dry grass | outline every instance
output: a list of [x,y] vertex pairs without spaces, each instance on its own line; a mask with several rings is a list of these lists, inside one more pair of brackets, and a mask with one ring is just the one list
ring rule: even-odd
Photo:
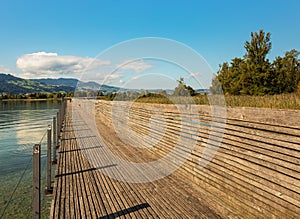
[[[294,93],[290,94],[271,95],[261,96],[225,96],[226,104],[227,106],[246,107],[270,108],[277,109],[287,109],[300,110],[300,93]],[[164,96],[158,96],[140,97],[132,101],[144,103],[151,103],[170,104],[174,103],[185,104],[194,103],[198,105],[209,105],[209,99],[213,99],[219,101],[223,99],[219,96],[207,95],[197,95],[196,97],[195,95],[191,101],[190,97],[186,97]],[[112,100],[108,97],[102,97],[101,99],[108,100]],[[128,98],[123,100],[129,100]]]
[[227,105],[232,106],[254,107],[265,108],[287,109],[293,109],[300,110],[300,94],[282,94],[280,95],[256,96],[234,96],[226,97],[226,101]]
[[[293,93],[293,94],[270,95],[264,96],[225,96],[226,104],[227,106],[248,107],[268,108],[281,109],[289,109],[300,110],[300,94]],[[185,104],[191,102],[190,98],[184,97],[175,97],[169,96],[171,97],[146,97],[140,98],[136,100],[137,102],[152,103],[163,103],[161,104],[179,103]],[[199,105],[209,105],[208,96],[204,95],[198,95],[193,98],[194,102]]]

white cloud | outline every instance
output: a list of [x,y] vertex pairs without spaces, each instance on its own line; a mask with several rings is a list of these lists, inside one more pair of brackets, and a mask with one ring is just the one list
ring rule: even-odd
[[117,69],[128,70],[132,70],[136,73],[139,73],[144,71],[153,67],[152,65],[148,63],[141,59],[137,60],[131,60],[125,61],[117,66],[119,68]]
[[[16,76],[21,78],[28,79],[36,77],[38,75],[31,73],[27,73],[29,72],[26,73],[16,74]],[[46,75],[40,74],[38,76],[40,78],[47,78],[50,76]]]
[[34,76],[43,77],[47,77],[58,76],[64,74],[72,74],[72,75],[81,73],[84,71],[92,71],[103,65],[107,65],[110,64],[110,61],[103,61],[98,59],[86,57],[70,56],[61,56],[56,53],[38,52],[36,53],[26,54],[18,58],[16,62],[17,67],[23,71],[25,76],[26,75],[29,77]]
[[0,64],[0,73],[12,73],[13,71],[11,69],[7,68],[3,65]]
[[193,72],[195,73],[190,73],[189,76],[189,78],[196,78],[201,76],[201,73],[197,72]]
[[105,79],[104,77],[104,82],[107,83],[114,81],[115,81],[120,78],[123,77],[123,74],[118,73],[115,73],[113,74],[106,75]]

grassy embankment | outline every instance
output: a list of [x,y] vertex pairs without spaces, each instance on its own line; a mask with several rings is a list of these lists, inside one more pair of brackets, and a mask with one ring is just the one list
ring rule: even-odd
[[[227,106],[246,107],[272,108],[277,109],[287,109],[300,110],[300,93],[293,93],[291,94],[270,95],[260,96],[225,96],[226,104]],[[136,100],[137,102],[150,103],[156,103],[169,104],[178,102],[179,103],[183,103],[191,101],[186,97],[160,97],[154,96],[156,97],[141,97]],[[209,104],[208,97],[205,95],[198,95],[193,97],[194,103],[201,105],[205,105]]]

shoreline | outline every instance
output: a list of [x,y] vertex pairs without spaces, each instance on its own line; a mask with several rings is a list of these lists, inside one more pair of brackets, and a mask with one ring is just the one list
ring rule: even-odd
[[[22,101],[26,102],[41,101],[54,101],[54,100],[58,101],[62,101],[62,98],[42,98],[40,99],[4,99],[0,100],[0,102],[7,102]],[[64,98],[67,99],[69,98]]]

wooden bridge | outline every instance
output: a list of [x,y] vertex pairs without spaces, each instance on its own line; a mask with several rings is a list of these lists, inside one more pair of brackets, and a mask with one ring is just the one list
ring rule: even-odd
[[[101,147],[105,146],[96,143],[93,133],[85,123],[84,118],[75,121],[72,117],[72,111],[82,110],[78,104],[73,103],[68,105],[68,110],[65,119],[65,124],[62,132],[61,143],[58,160],[54,189],[54,196],[52,204],[50,218],[158,218],[219,218],[219,215],[202,201],[206,198],[196,186],[188,180],[180,177],[175,173],[162,179],[147,183],[127,183],[113,179],[98,171],[100,168],[114,168],[113,164],[109,165],[95,167],[91,165],[83,152],[85,150],[92,150],[96,157],[96,153],[101,153]],[[121,153],[123,157],[133,156],[137,163],[147,160],[151,154],[137,154],[137,151],[131,148],[118,148],[117,153]],[[84,136],[84,141],[79,142],[75,135],[75,130]],[[143,175],[142,169],[140,174]]]
[[[95,102],[90,103],[83,101],[79,102],[75,100],[68,104],[64,125],[61,135],[61,141],[56,172],[50,218],[233,218],[251,218],[255,217],[272,218],[297,218],[300,214],[300,151],[299,144],[300,136],[299,113],[295,111],[276,111],[271,115],[249,112],[244,108],[240,111],[230,110],[221,146],[214,144],[206,152],[210,132],[219,133],[222,129],[221,120],[216,121],[215,127],[204,124],[210,124],[211,120],[207,109],[200,113],[201,121],[197,123],[189,123],[189,130],[182,130],[179,126],[179,121],[193,121],[190,117],[185,119],[171,108],[165,109],[158,105],[144,106],[139,105],[132,107],[130,126],[140,137],[140,141],[125,130],[121,129],[116,131],[112,129],[111,103],[97,102],[94,114],[88,115],[90,107],[94,107]],[[178,142],[177,136],[184,134],[187,144],[196,142],[196,147],[188,151],[190,156],[183,159],[182,154],[187,149],[186,144],[180,145],[176,156],[177,160],[185,160],[182,166],[171,174],[153,181],[139,182],[135,173],[132,180],[121,180],[106,173],[118,173],[118,164],[107,153],[107,149],[117,156],[134,163],[147,163],[158,160],[167,155],[175,147],[173,143]],[[152,116],[158,112],[163,112],[163,121],[167,124],[164,136],[155,148],[148,149],[135,147],[130,147],[119,139],[116,132],[120,132],[127,137],[129,143],[143,144],[143,136],[147,136],[150,132],[149,123]],[[150,143],[161,134],[158,128],[158,131],[148,139]],[[120,121],[117,125],[122,128],[122,112],[115,112]],[[145,177],[145,168],[136,168],[137,173]],[[208,164],[204,167],[198,166],[204,157]],[[282,115],[289,117],[293,116],[294,120],[286,122]],[[96,132],[100,132],[105,139],[96,138]],[[90,126],[91,118],[96,121],[96,126]],[[195,129],[196,125],[201,126],[201,130]],[[161,117],[155,123],[160,125]],[[218,134],[214,134],[216,138],[222,138]],[[167,165],[174,165],[175,160]]]

